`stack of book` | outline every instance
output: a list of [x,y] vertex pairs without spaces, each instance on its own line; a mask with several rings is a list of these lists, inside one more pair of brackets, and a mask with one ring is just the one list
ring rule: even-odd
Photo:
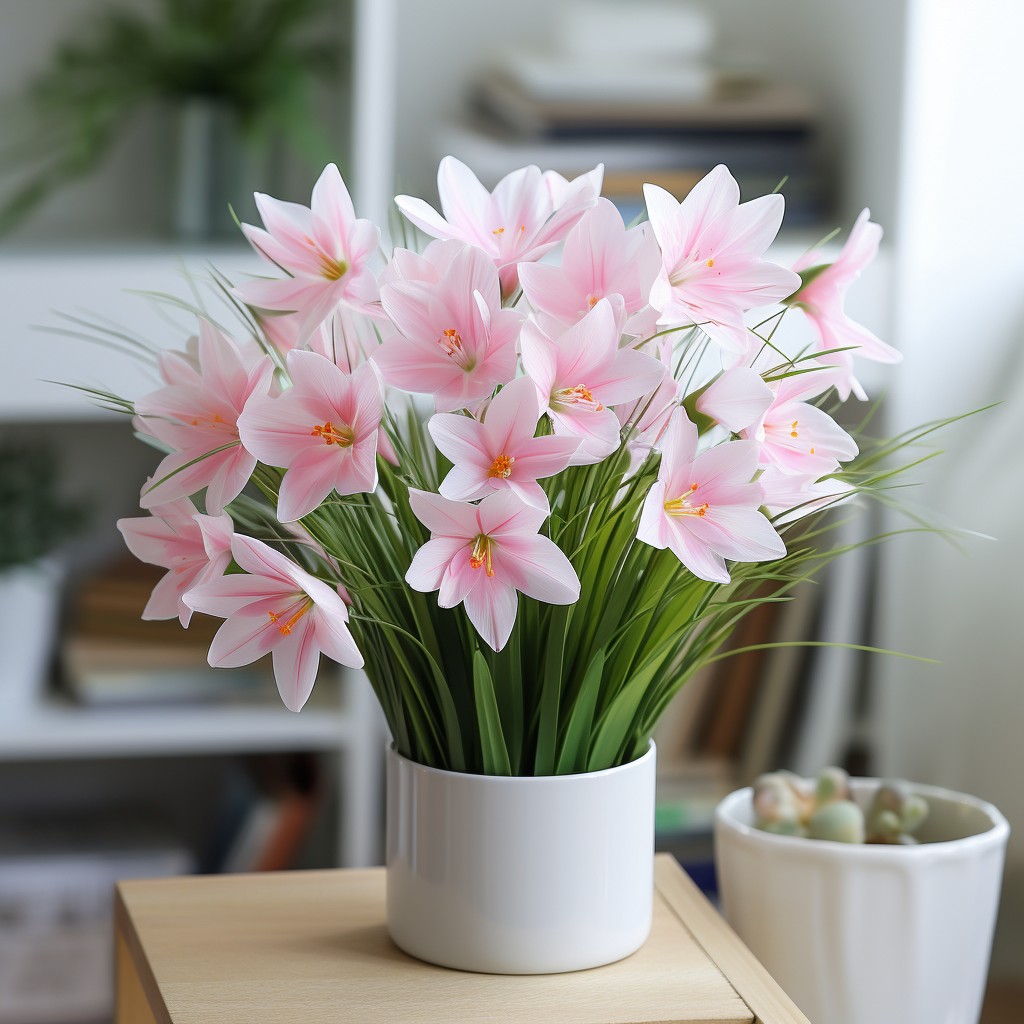
[[[738,180],[745,200],[774,191],[784,178],[788,225],[812,224],[822,217],[824,196],[815,166],[815,111],[807,95],[794,88],[752,78],[722,75],[714,70],[713,33],[704,12],[677,3],[669,5],[647,0],[628,5],[592,1],[574,3],[576,24],[563,23],[544,49],[509,49],[470,85],[470,116],[442,133],[442,147],[467,163],[490,187],[509,170],[533,163],[571,177],[604,162],[606,169],[604,193],[618,204],[628,222],[641,208],[641,187],[646,181],[661,185],[680,198],[716,164],[726,163]],[[664,32],[637,33],[636,23],[662,24]]]
[[61,646],[62,683],[67,691],[83,704],[94,705],[204,701],[263,695],[272,690],[272,680],[264,667],[217,671],[207,664],[207,651],[221,620],[195,614],[187,631],[176,621],[144,621],[141,616],[152,590],[165,571],[125,558],[84,580],[72,598],[69,624]]

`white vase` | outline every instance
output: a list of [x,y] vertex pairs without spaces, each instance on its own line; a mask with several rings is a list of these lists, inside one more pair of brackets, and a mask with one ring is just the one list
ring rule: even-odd
[[441,771],[419,765],[389,749],[387,765],[387,917],[389,933],[398,946],[415,957],[447,967],[479,972],[507,974],[549,974],[600,966],[623,958],[642,946],[650,930],[653,892],[653,825],[656,752],[653,743],[647,753],[627,765],[593,773],[539,777],[495,777]]
[[[775,835],[753,828],[752,789],[737,790],[718,806],[715,825],[716,859],[724,913],[731,926],[814,1024],[975,1024],[981,1010],[1009,828],[999,811],[983,801],[935,787],[913,786],[930,803],[929,817],[918,833],[923,843],[915,846],[854,845]],[[865,807],[878,780],[853,780],[854,795]]]
[[53,561],[45,559],[35,563],[0,572],[0,700],[0,721],[13,721],[25,716],[40,702],[47,679],[56,630],[62,574]]

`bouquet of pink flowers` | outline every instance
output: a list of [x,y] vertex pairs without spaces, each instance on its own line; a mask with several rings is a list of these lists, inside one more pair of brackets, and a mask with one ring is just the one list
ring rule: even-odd
[[[448,156],[437,173],[442,212],[413,197],[395,199],[406,219],[433,239],[421,252],[399,247],[384,261],[377,226],[357,217],[337,167],[328,166],[314,188],[310,208],[256,195],[264,226],[242,230],[275,275],[224,288],[243,326],[230,333],[204,316],[186,350],[155,355],[164,386],[121,407],[133,412],[138,433],[168,453],[141,492],[147,516],[118,523],[133,553],[167,569],[144,614],[188,623],[193,611],[224,618],[209,653],[210,664],[231,669],[270,654],[283,702],[298,712],[314,686],[321,655],[367,672],[401,754],[426,765],[491,774],[545,775],[600,770],[641,755],[663,709],[696,669],[717,655],[738,619],[763,600],[778,600],[829,556],[810,517],[883,479],[872,467],[884,445],[863,452],[826,410],[863,390],[854,373],[854,356],[893,363],[899,354],[844,314],[845,291],[876,252],[882,230],[863,212],[834,263],[812,252],[790,270],[763,259],[784,215],[780,194],[744,202],[728,169],[719,165],[680,202],[660,187],[644,187],[649,221],[629,227],[601,192],[602,168],[572,180],[530,166],[508,175],[489,193],[466,166]],[[788,353],[777,328],[793,309],[813,324],[816,344]]]

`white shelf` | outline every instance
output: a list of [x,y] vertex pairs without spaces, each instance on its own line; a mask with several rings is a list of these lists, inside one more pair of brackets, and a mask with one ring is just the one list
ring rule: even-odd
[[[3,343],[4,374],[0,378],[0,422],[87,421],[118,419],[120,415],[99,409],[85,394],[50,382],[101,387],[132,399],[160,385],[155,375],[141,361],[87,341],[50,334],[38,328],[73,328],[56,313],[91,317],[102,316],[119,324],[131,336],[143,336],[160,347],[179,347],[195,327],[187,313],[157,306],[129,290],[166,292],[190,300],[183,268],[199,278],[212,265],[236,282],[249,274],[266,272],[266,266],[251,249],[242,246],[198,248],[166,243],[122,243],[94,250],[81,248],[21,250],[0,249],[0,277],[4,282],[5,333]],[[225,306],[218,307],[212,293],[206,293],[216,314],[226,317]]]
[[258,753],[291,750],[329,751],[351,739],[356,724],[351,713],[340,707],[314,707],[296,714],[279,705],[224,704],[119,708],[86,708],[56,701],[47,703],[21,717],[0,725],[0,762],[106,757],[179,756],[228,753]]

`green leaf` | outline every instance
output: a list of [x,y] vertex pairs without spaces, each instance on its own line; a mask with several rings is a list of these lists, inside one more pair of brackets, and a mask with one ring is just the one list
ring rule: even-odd
[[534,761],[534,773],[539,776],[554,775],[560,701],[566,633],[569,619],[569,606],[559,606],[551,613],[544,660],[544,671],[541,688],[536,754]]
[[473,681],[484,770],[487,775],[511,776],[511,768],[500,720],[491,676],[486,660],[478,648],[473,654]]
[[605,661],[605,653],[603,648],[597,651],[588,668],[570,714],[556,769],[556,774],[567,774],[585,771],[595,710],[600,692]]

